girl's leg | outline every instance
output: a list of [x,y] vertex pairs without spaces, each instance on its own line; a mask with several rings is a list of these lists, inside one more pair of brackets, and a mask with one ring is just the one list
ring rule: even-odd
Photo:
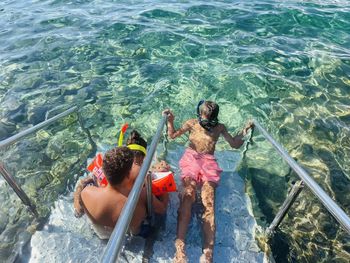
[[190,178],[184,178],[183,183],[183,190],[182,194],[180,198],[180,206],[178,212],[177,238],[175,242],[176,252],[174,262],[186,262],[185,245],[185,240],[189,222],[190,222],[192,205],[195,201],[196,185],[196,181]]
[[213,258],[213,250],[215,239],[215,194],[216,184],[212,182],[204,182],[202,188],[201,195],[202,201],[204,208],[203,217],[202,215],[203,225],[204,240],[203,245],[203,254],[200,259],[200,262],[212,262]]

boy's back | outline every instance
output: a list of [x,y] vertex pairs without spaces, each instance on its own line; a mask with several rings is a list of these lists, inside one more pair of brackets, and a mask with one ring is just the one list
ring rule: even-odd
[[[96,224],[109,227],[114,228],[115,225],[127,200],[130,190],[123,194],[123,193],[117,191],[111,187],[100,187],[88,186],[82,191],[81,196],[84,206],[85,210],[87,214],[94,224]],[[134,213],[133,218],[130,224],[130,229],[132,233],[136,234],[139,232],[139,228],[142,222],[146,216],[146,205],[145,194],[143,190]]]

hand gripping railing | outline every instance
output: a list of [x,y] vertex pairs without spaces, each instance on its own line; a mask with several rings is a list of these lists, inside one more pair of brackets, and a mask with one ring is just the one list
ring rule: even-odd
[[159,122],[155,136],[153,138],[145,159],[142,165],[140,172],[130,193],[128,197],[127,201],[122,210],[119,218],[112,234],[107,245],[102,258],[101,262],[105,263],[109,263],[111,262],[115,263],[118,256],[122,247],[126,232],[128,228],[138,201],[146,176],[150,166],[159,140],[167,118],[167,114],[164,114],[160,122]]
[[[284,150],[282,146],[275,141],[261,125],[257,120],[254,120],[255,127],[260,131],[263,135],[274,147],[277,151],[302,180],[322,203],[326,208],[341,225],[350,235],[350,218],[327,194],[308,174],[304,169],[300,167],[294,159]],[[285,213],[288,211],[286,209]],[[272,230],[270,226],[270,231]]]
[[[96,149],[96,145],[92,139],[89,130],[84,127],[83,121],[77,106],[75,106],[57,115],[38,124],[8,138],[4,140],[0,141],[0,150],[18,141],[24,137],[33,133],[40,129],[41,129],[64,117],[73,113],[77,113],[78,121],[82,129],[87,135],[89,141],[93,148],[93,150]],[[31,212],[36,216],[38,216],[35,206],[30,200],[26,194],[20,186],[16,181],[9,173],[0,161],[0,172],[4,178],[24,204],[28,206]]]

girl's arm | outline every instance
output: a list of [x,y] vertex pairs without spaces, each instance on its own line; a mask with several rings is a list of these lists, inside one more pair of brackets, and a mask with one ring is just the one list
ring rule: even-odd
[[172,139],[173,139],[180,136],[186,132],[190,130],[191,126],[191,122],[190,120],[186,121],[183,125],[179,130],[175,130],[174,125],[174,120],[175,116],[173,114],[170,110],[166,110],[162,112],[168,114],[168,136]]
[[[157,213],[158,214],[164,214],[166,213],[169,200],[169,194],[167,193],[165,193],[157,197],[153,193],[152,196],[152,206],[153,212]],[[147,209],[147,191],[145,187],[143,187],[140,197],[142,203]]]
[[155,213],[161,214],[165,214],[166,213],[169,200],[169,193],[165,193],[157,197],[154,194],[152,197],[152,205]]
[[243,139],[244,137],[248,132],[248,130],[254,127],[254,124],[252,122],[248,122],[244,129],[238,134],[235,136],[234,137],[230,134],[228,132],[225,126],[223,124],[223,127],[222,134],[225,140],[229,143],[231,147],[236,149],[240,148],[243,144],[244,143]]

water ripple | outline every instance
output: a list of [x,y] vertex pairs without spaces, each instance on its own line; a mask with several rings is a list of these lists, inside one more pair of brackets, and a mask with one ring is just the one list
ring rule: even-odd
[[[5,0],[0,5],[0,140],[43,120],[46,113],[50,108],[63,109],[79,104],[87,126],[100,145],[114,145],[118,127],[125,121],[132,123],[134,128],[140,129],[150,139],[158,122],[160,109],[171,107],[177,114],[178,123],[194,115],[196,102],[202,98],[214,99],[220,103],[220,117],[232,132],[242,126],[246,119],[253,116],[261,120],[272,133],[349,214],[350,210],[350,169],[347,161],[350,155],[350,109],[349,100],[350,78],[350,6],[348,1],[341,0],[285,1],[151,1],[132,0],[116,1],[81,0],[77,1],[55,0],[39,0],[27,2]],[[73,127],[64,133],[61,126],[52,128],[31,139],[34,149],[21,145],[11,148],[4,159],[15,156],[9,167],[33,198],[37,196],[37,188],[41,187],[37,205],[45,211],[62,191],[74,182],[73,174],[68,172],[76,160],[72,150],[82,147],[80,160],[84,160],[89,148],[82,136],[66,141],[75,131]],[[349,255],[348,238],[317,201],[308,191],[304,191],[276,238],[278,245],[274,250],[278,262],[290,262],[346,260]],[[257,137],[257,146],[252,148],[247,158],[254,210],[262,225],[268,224],[284,196],[278,190],[287,188],[296,177],[290,174],[277,157],[267,158],[273,155],[269,146]],[[18,233],[24,233],[29,216],[9,189],[0,181],[2,204],[0,222],[1,238],[0,259],[8,259],[14,247],[27,237],[16,237]],[[30,152],[39,152],[40,171],[33,169],[26,172],[32,159],[19,150],[24,149]],[[61,152],[71,160],[67,166],[57,155]],[[15,161],[21,160],[21,156],[30,160],[16,166]],[[258,189],[270,187],[269,193]],[[226,148],[220,141],[219,149]]]

